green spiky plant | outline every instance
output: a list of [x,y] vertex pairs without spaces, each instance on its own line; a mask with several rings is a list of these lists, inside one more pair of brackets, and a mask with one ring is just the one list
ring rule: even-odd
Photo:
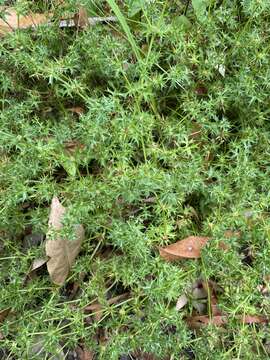
[[[67,1],[61,5],[50,2],[19,1],[15,4],[22,13],[52,11],[55,15],[52,25],[10,33],[0,40],[1,112],[0,116],[1,186],[1,265],[1,309],[12,308],[10,313],[1,326],[1,357],[8,359],[62,358],[82,343],[95,353],[96,359],[136,358],[136,352],[152,354],[158,359],[208,359],[211,353],[211,359],[267,359],[269,355],[269,331],[266,325],[247,325],[237,321],[237,316],[244,314],[269,315],[269,298],[258,289],[270,273],[269,250],[269,186],[269,23],[270,9],[267,1],[246,0],[240,1],[117,1],[82,2],[92,16],[116,15],[118,22],[83,29],[59,29],[57,19],[64,14],[73,14],[77,9],[78,1]],[[69,211],[67,221],[85,224],[86,238],[65,286],[58,288],[53,286],[45,270],[25,285],[25,277],[34,259],[44,255],[44,244],[26,244],[28,234],[46,234],[50,201],[57,194]],[[229,316],[228,325],[220,328],[211,325],[196,332],[189,328],[185,320],[193,311],[190,303],[178,313],[175,309],[177,299],[197,278],[212,279],[223,289],[218,299],[220,309]],[[169,263],[160,258],[158,248],[190,235],[212,236],[212,240],[203,250],[201,259]],[[82,311],[84,306],[97,300],[105,307],[100,319]],[[107,299],[128,291],[132,296],[119,304],[108,306]],[[79,291],[73,300],[70,295],[73,284],[79,284]],[[241,236],[223,237],[226,230],[241,232]],[[230,249],[224,252],[216,244],[222,239]],[[80,106],[84,113],[80,116],[69,109]],[[104,340],[97,342],[97,334]],[[67,146],[74,143],[73,151]]]

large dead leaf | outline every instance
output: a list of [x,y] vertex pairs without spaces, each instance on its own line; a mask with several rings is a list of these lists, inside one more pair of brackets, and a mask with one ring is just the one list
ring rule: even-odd
[[[82,225],[77,225],[75,231],[76,238],[72,240],[67,239],[62,237],[58,234],[55,238],[51,238],[50,234],[48,234],[46,242],[46,254],[49,258],[49,261],[47,263],[47,268],[50,275],[51,279],[54,283],[58,285],[62,285],[65,281],[69,273],[71,267],[74,261],[80,250],[81,244],[84,237],[84,229]],[[58,198],[54,197],[52,200],[50,216],[49,217],[49,231],[52,230],[59,232],[63,228],[62,221],[66,210],[61,204]]]
[[19,15],[15,9],[13,8],[5,8],[1,7],[0,11],[5,13],[5,17],[0,19],[0,35],[4,35],[9,32],[11,32],[17,29],[24,29],[32,27],[35,27],[41,24],[48,23],[49,18],[49,14],[30,13],[27,15]]
[[190,236],[186,238],[175,243],[159,249],[160,254],[165,260],[170,261],[178,260],[184,258],[199,258],[201,254],[201,249],[205,246],[207,242],[210,238],[209,237],[197,236]]

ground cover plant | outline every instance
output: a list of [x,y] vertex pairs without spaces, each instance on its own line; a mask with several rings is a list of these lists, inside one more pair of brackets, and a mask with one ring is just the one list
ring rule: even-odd
[[[1,168],[0,181],[0,264],[1,268],[0,317],[0,358],[7,359],[231,359],[268,359],[270,352],[269,318],[270,244],[269,92],[270,88],[269,39],[270,2],[261,0],[176,0],[70,1],[6,1],[1,11],[0,66],[1,122],[0,135]],[[65,274],[55,275],[45,254],[58,270],[61,248],[55,257],[51,247],[58,239],[65,248]],[[22,30],[19,22],[6,26],[11,5],[17,16],[28,16],[28,25]],[[113,17],[112,21],[101,21],[92,26],[87,23],[87,17]],[[35,27],[35,14],[47,14],[44,23]],[[60,19],[73,19],[73,26],[59,26]],[[82,231],[78,242],[78,223]]]

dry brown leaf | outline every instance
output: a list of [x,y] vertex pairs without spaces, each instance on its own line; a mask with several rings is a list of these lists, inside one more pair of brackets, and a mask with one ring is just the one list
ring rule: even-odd
[[[119,303],[119,301],[127,299],[130,297],[130,293],[127,292],[119,295],[112,298],[107,301],[108,305],[112,305],[118,303]],[[84,307],[84,311],[97,311],[101,310],[103,306],[98,302],[97,301],[93,303]]]
[[35,27],[41,24],[48,23],[49,18],[50,14],[29,13],[28,15],[19,15],[14,8],[3,8],[3,6],[0,10],[5,11],[5,15],[4,19],[0,19],[0,35],[4,35],[9,32],[11,32],[17,29],[25,29],[31,27]]
[[160,248],[159,250],[160,254],[165,260],[170,261],[178,260],[184,258],[199,258],[201,254],[201,249],[205,246],[207,242],[210,238],[209,237],[195,236],[190,236],[186,238],[168,246],[164,248]]
[[[84,307],[84,312],[93,312],[94,314],[94,318],[97,322],[101,319],[103,308],[104,310],[104,306],[102,305],[97,301],[95,301],[95,302],[91,304]],[[124,293],[110,299],[107,301],[108,305],[112,305],[118,303],[122,300],[125,300],[129,298],[130,297],[130,293]]]
[[83,345],[82,347],[78,346],[76,350],[77,356],[78,356],[78,360],[93,360],[94,358],[94,354],[93,352],[89,350]]
[[189,326],[193,329],[200,328],[205,325],[209,325],[212,324],[217,326],[221,326],[227,324],[228,320],[227,316],[214,316],[211,318],[207,316],[209,315],[197,315],[199,316],[195,316],[187,318],[186,320]]
[[[223,326],[227,324],[228,322],[228,316],[226,315],[219,315],[211,317],[211,318],[206,315],[201,315],[203,316],[195,316],[187,318],[186,320],[189,326],[194,329],[200,328],[203,326],[212,324],[213,325],[219,326]],[[263,316],[251,315],[241,315],[236,317],[238,321],[239,321],[246,324],[261,323],[268,323],[269,321],[270,320]]]
[[0,310],[0,324],[4,321],[9,314],[11,310],[11,308],[5,308],[7,309]]
[[[58,235],[52,240],[49,235],[47,237],[45,246],[46,250],[46,254],[49,258],[47,264],[47,268],[50,275],[51,279],[54,283],[58,285],[62,285],[65,281],[69,273],[71,267],[74,261],[80,250],[81,244],[84,237],[84,229],[82,225],[77,225],[75,230],[76,238],[73,240],[65,239]],[[63,228],[62,221],[66,210],[61,204],[58,198],[54,197],[52,200],[50,216],[49,217],[49,230],[59,231]]]
[[136,359],[145,360],[157,360],[157,359],[155,355],[151,353],[147,353],[142,351],[134,351],[136,352],[132,355],[134,355]]
[[78,115],[79,116],[80,116],[84,113],[84,109],[83,108],[79,106],[75,106],[75,107],[68,108],[67,110]]
[[246,324],[261,323],[268,323],[269,321],[269,319],[267,317],[259,315],[245,315],[243,316],[239,316],[238,318],[241,322]]
[[85,145],[77,141],[75,141],[69,140],[71,141],[66,141],[64,144],[65,149],[70,153],[73,153],[77,151],[78,150],[83,150],[85,147]]
[[239,231],[230,230],[226,230],[224,234],[225,238],[229,238],[233,237],[240,238],[241,236],[241,232]]
[[85,7],[84,6],[80,6],[77,14],[75,14],[74,19],[75,25],[78,27],[84,28],[90,25],[89,24],[89,23],[87,11]]

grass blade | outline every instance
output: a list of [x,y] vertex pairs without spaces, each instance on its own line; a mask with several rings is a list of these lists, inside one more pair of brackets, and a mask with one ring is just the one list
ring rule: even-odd
[[115,1],[116,0],[107,0],[107,2],[115,14],[118,19],[118,20],[122,27],[129,42],[136,57],[139,62],[143,59],[141,59],[140,51],[131,32],[125,17],[121,11],[121,10]]

